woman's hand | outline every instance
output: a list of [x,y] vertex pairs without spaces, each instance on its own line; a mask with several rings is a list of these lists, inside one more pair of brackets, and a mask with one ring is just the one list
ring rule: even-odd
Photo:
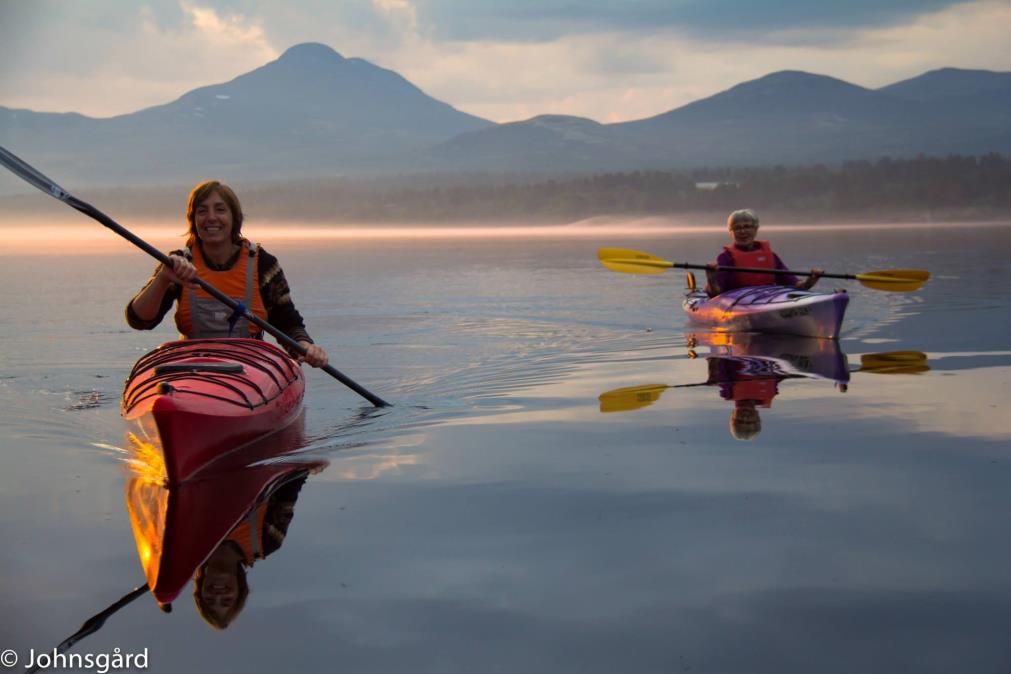
[[805,281],[800,282],[797,286],[798,289],[807,290],[814,286],[824,273],[824,269],[812,268],[810,276],[809,275]]
[[705,286],[704,290],[709,297],[713,297],[719,294],[720,292],[719,284],[717,282],[718,264],[715,262],[710,262],[705,264],[705,270],[707,282]]
[[172,268],[163,264],[158,275],[161,280],[166,283],[173,283],[184,286],[195,286],[194,280],[197,275],[197,271],[194,265],[183,257],[178,255],[170,255],[169,258],[172,263]]
[[327,354],[323,348],[317,345],[307,341],[300,341],[298,342],[306,351],[305,355],[298,356],[298,362],[305,362],[314,367],[319,368],[324,367],[328,362],[328,358]]
[[144,287],[131,301],[129,306],[135,315],[142,321],[148,322],[158,319],[160,306],[172,284],[194,288],[198,287],[196,282],[197,272],[193,264],[180,255],[169,255],[171,266],[163,264],[158,267],[157,271]]

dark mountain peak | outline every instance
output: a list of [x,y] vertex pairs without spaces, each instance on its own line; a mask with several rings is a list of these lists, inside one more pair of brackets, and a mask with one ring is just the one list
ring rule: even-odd
[[297,44],[289,48],[279,57],[278,62],[299,64],[322,63],[339,63],[345,61],[344,57],[330,47],[321,43],[309,42]]
[[846,92],[868,91],[863,88],[833,77],[801,71],[791,70],[784,70],[768,74],[760,78],[739,84],[716,96],[721,96],[725,94],[738,95],[758,94],[767,95],[800,94],[821,95],[831,91]]
[[651,131],[654,125],[672,125],[680,129],[695,128],[712,125],[745,129],[764,124],[769,128],[796,129],[799,125],[810,124],[820,128],[835,127],[849,124],[852,119],[864,119],[884,115],[894,117],[902,112],[903,104],[889,97],[833,77],[794,70],[784,70],[742,83],[709,97],[648,119],[614,124],[619,128]]
[[575,116],[556,114],[542,114],[520,122],[514,123],[546,127],[581,127],[585,126],[592,127],[598,127],[602,125],[592,119]]
[[910,100],[923,101],[959,96],[985,95],[999,92],[1005,94],[1011,91],[1011,73],[948,67],[930,71],[918,76],[883,87],[879,91]]
[[921,76],[922,77],[946,76],[961,75],[973,73],[981,73],[992,74],[996,71],[992,71],[983,69],[967,69],[952,67],[945,67],[928,71]]
[[932,80],[936,81],[953,79],[957,78],[972,79],[992,79],[996,78],[1007,77],[1009,73],[995,71],[982,69],[968,69],[952,67],[945,67],[928,71],[917,77],[906,81],[919,80]]
[[417,87],[395,72],[378,66],[364,59],[354,57],[346,58],[325,44],[317,43],[302,43],[290,47],[277,59],[247,74],[272,79],[275,85],[289,88],[299,84],[312,90],[304,93],[312,98],[317,97],[316,89],[323,86],[349,89],[377,88],[410,92],[414,95],[424,95]]
[[822,75],[799,70],[780,70],[765,75],[748,82],[774,82],[780,83],[785,82],[800,82],[827,80],[831,80],[836,79],[829,76]]

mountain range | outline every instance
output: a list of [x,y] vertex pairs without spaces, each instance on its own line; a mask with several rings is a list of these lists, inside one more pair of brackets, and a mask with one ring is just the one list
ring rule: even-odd
[[[266,181],[362,175],[447,174],[589,173],[624,170],[829,163],[886,156],[1011,153],[1011,73],[944,68],[877,89],[868,89],[833,78],[799,71],[776,72],[651,118],[610,124],[565,115],[541,115],[525,121],[500,124],[467,114],[431,97],[399,75],[358,58],[346,58],[323,44],[307,43],[292,47],[276,60],[227,82],[194,89],[171,103],[99,120],[74,113],[48,113],[0,107],[0,143],[65,186],[191,183],[204,177]],[[13,176],[2,176],[0,191],[23,191]]]

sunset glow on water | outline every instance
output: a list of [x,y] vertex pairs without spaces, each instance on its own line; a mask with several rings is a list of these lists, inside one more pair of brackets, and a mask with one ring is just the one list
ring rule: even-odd
[[[243,235],[268,246],[272,242],[380,241],[495,240],[612,238],[617,237],[648,238],[696,236],[719,240],[723,235],[723,225],[716,217],[708,226],[661,218],[619,219],[598,218],[569,224],[527,225],[505,224],[500,225],[344,224],[331,226],[296,222],[290,223],[245,224]],[[0,219],[0,236],[6,241],[0,255],[35,253],[70,253],[82,251],[127,252],[136,250],[133,246],[96,222],[91,222],[82,216],[83,222],[63,222],[52,224],[28,221],[19,225]],[[762,225],[762,235],[786,232],[832,232],[945,230],[955,228],[1007,228],[1011,223],[924,223],[909,222],[882,224],[860,223],[784,224]],[[182,246],[185,240],[184,227],[160,221],[124,221],[120,223],[142,239],[167,251]]]

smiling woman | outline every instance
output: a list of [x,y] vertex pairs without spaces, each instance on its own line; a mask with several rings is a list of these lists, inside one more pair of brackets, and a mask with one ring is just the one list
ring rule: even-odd
[[293,304],[286,279],[276,258],[242,236],[243,213],[239,199],[230,187],[214,180],[202,182],[191,191],[186,210],[189,232],[186,249],[171,252],[172,267],[160,264],[146,285],[128,304],[126,310],[127,323],[136,329],[153,329],[176,303],[175,324],[184,338],[207,338],[237,336],[262,337],[262,329],[243,317],[229,314],[218,301],[194,283],[196,277],[203,279],[249,309],[257,317],[276,326],[306,350],[304,360],[317,368],[327,364],[327,353],[313,342],[306,331],[303,319]]

